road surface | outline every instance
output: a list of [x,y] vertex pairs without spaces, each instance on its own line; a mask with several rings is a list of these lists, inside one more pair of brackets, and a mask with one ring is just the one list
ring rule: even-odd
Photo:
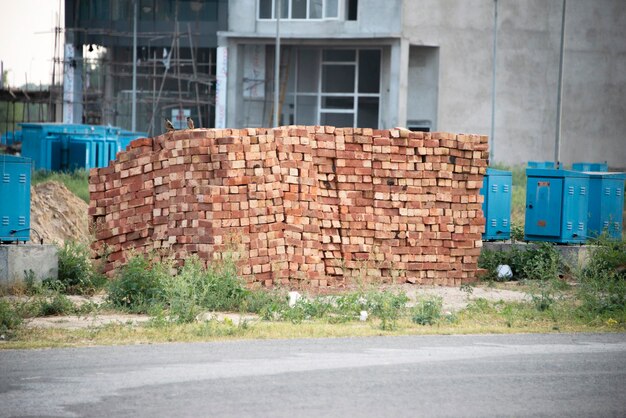
[[245,341],[191,344],[175,344],[35,350],[0,350],[0,416],[226,417],[391,417],[448,416],[453,417],[520,416],[579,416],[583,417],[626,416],[626,334],[562,334],[556,335],[425,336],[297,340]]

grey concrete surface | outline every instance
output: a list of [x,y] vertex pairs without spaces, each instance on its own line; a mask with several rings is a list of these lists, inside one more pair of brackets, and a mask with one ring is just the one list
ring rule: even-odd
[[69,349],[0,351],[0,416],[195,416],[229,417],[270,416],[283,417],[408,416],[579,416],[626,416],[626,334],[556,335],[428,336],[298,340],[246,341],[214,343],[155,345]]
[[31,270],[34,272],[36,280],[40,281],[47,278],[57,279],[58,275],[58,253],[57,249],[54,245],[50,244],[39,245],[35,244],[22,244],[18,245],[10,244],[8,245],[0,245],[0,286],[9,286],[15,283],[23,283],[25,277],[25,273]]

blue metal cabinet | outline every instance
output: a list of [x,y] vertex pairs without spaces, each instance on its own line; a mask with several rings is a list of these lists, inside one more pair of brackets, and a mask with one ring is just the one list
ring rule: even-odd
[[607,172],[603,173],[595,172],[589,172],[590,180],[590,198],[588,214],[588,227],[590,236],[595,237],[606,231],[607,235],[613,239],[621,239],[622,235],[622,228],[624,204],[624,182],[626,178],[626,173],[615,173]]
[[556,168],[556,166],[554,162],[550,161],[529,161],[528,164],[528,168],[552,169]]
[[31,173],[31,160],[27,158],[4,155],[0,155],[0,242],[5,242],[28,241],[30,234],[30,195]]
[[533,168],[527,168],[527,180],[526,210],[525,223],[525,239],[529,241],[548,241],[560,243],[584,243],[587,237],[587,221],[589,202],[589,175],[584,173],[566,170]]
[[591,172],[608,172],[608,165],[606,162],[602,163],[584,162],[577,162],[572,165],[572,169],[576,171]]
[[44,123],[21,123],[23,140],[22,155],[32,158],[36,169],[57,170],[72,170],[78,168],[106,167],[116,157],[116,153],[128,144],[131,140],[141,137],[145,137],[145,133],[124,131],[117,127],[74,124]]
[[483,188],[479,191],[484,197],[482,208],[486,221],[485,231],[483,234],[483,240],[505,240],[510,239],[511,226],[510,222],[511,206],[512,177],[511,172],[488,168],[483,183]]

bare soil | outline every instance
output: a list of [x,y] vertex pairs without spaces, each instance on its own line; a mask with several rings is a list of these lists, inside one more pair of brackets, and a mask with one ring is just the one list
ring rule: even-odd
[[55,243],[62,245],[65,240],[74,240],[87,243],[89,239],[88,216],[88,205],[70,191],[61,183],[54,181],[49,181],[31,187],[31,242],[38,244],[42,238],[44,243]]

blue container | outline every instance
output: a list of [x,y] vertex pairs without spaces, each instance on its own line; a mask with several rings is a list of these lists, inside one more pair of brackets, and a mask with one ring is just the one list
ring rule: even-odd
[[0,144],[9,145],[11,145],[17,142],[21,142],[22,140],[22,132],[20,131],[9,131],[0,136]]
[[529,161],[528,164],[528,168],[552,169],[553,169],[557,168],[554,162],[550,161],[541,161],[543,162],[535,161]]
[[626,179],[626,173],[596,172],[588,172],[590,179],[589,203],[588,216],[588,224],[589,236],[596,237],[606,231],[609,238],[619,240],[622,238],[622,228],[624,204],[624,182]]
[[23,140],[22,149],[22,154],[33,159],[34,164],[36,169],[57,170],[73,170],[79,168],[87,169],[107,166],[111,160],[115,159],[117,153],[122,149],[133,139],[145,136],[145,133],[124,131],[117,127],[74,124],[44,123],[21,123]]
[[31,160],[27,158],[5,155],[0,155],[0,242],[7,242],[28,241],[30,236],[30,196],[31,174]]
[[608,165],[606,162],[602,163],[582,162],[577,162],[572,165],[572,169],[576,171],[591,172],[608,172]]
[[527,178],[526,210],[525,217],[525,240],[530,241],[547,241],[559,243],[584,243],[587,237],[590,177],[585,173],[567,170],[532,168],[526,170]]
[[135,132],[122,130],[118,135],[120,147],[118,151],[123,150],[134,140],[139,138],[143,138],[147,137],[147,132]]
[[483,183],[483,188],[479,191],[484,197],[482,208],[486,221],[485,231],[483,234],[483,240],[506,240],[510,239],[511,227],[510,219],[512,195],[512,172],[488,168]]

